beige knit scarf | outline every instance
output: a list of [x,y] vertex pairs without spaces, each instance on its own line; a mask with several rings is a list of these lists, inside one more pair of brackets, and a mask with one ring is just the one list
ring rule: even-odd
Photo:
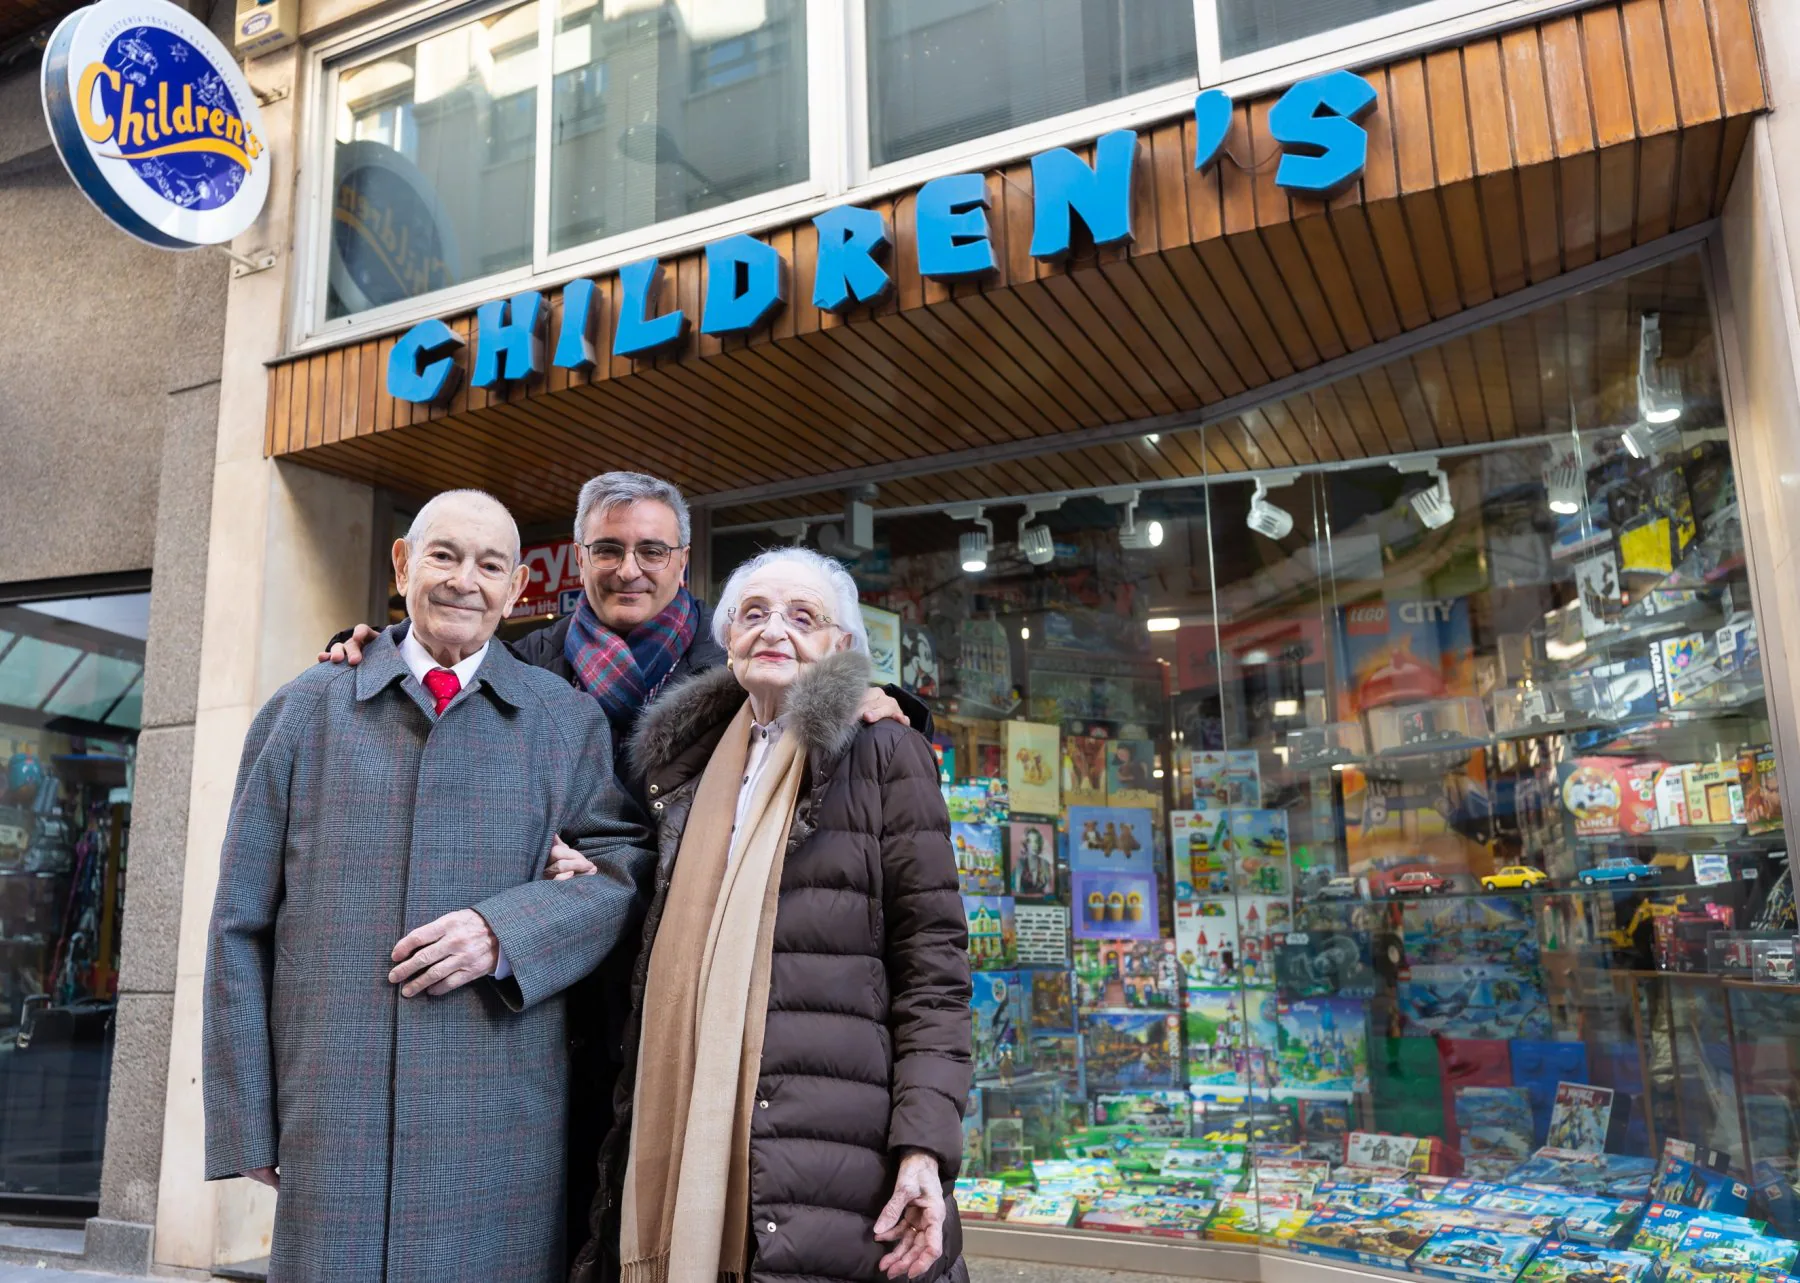
[[772,745],[734,843],[733,822],[748,755],[751,714],[747,700],[714,752],[702,776],[679,850],[664,914],[653,945],[643,1010],[631,1146],[623,1194],[620,1249],[625,1283],[740,1283],[747,1270],[749,1226],[749,1129],[761,1059],[775,913],[785,848],[805,768],[804,748],[791,728]]

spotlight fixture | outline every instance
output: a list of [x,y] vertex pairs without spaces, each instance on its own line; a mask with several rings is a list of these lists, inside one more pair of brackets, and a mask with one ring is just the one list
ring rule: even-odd
[[1100,492],[1097,496],[1102,502],[1121,506],[1123,510],[1118,539],[1123,550],[1142,551],[1160,546],[1165,538],[1162,522],[1153,520],[1138,523],[1135,510],[1141,498],[1141,491],[1135,488],[1121,487]]
[[1673,449],[1679,445],[1681,440],[1681,430],[1673,421],[1653,422],[1647,420],[1627,429],[1621,435],[1621,441],[1625,449],[1633,458],[1642,460],[1653,459],[1665,451]]
[[1055,557],[1054,538],[1046,525],[1032,520],[1041,514],[1061,508],[1064,500],[1059,498],[1026,502],[1018,525],[1017,542],[1021,553],[1029,564],[1036,566],[1048,565]]
[[1423,526],[1429,530],[1439,529],[1449,524],[1455,517],[1455,509],[1446,472],[1440,467],[1436,456],[1422,456],[1392,462],[1392,466],[1403,474],[1427,474],[1435,478],[1431,483],[1411,492],[1408,497],[1410,505]]
[[1544,472],[1548,506],[1551,512],[1560,515],[1574,515],[1580,511],[1586,498],[1583,482],[1583,473],[1574,450],[1558,454]]
[[1673,423],[1683,413],[1680,370],[1662,366],[1662,341],[1659,312],[1645,312],[1640,317],[1640,356],[1638,374],[1638,395],[1640,415],[1646,423],[1656,425]]
[[1298,472],[1271,473],[1257,478],[1246,521],[1249,529],[1275,541],[1284,538],[1292,531],[1294,519],[1291,513],[1267,500],[1267,493],[1270,488],[1288,485],[1298,479]]
[[1178,617],[1170,616],[1153,616],[1146,620],[1147,631],[1154,633],[1172,632],[1180,629],[1182,622]]
[[993,522],[984,516],[984,506],[979,503],[949,507],[945,514],[956,521],[971,521],[980,526],[980,530],[961,533],[959,540],[959,561],[964,572],[972,574],[984,572],[988,567],[993,541]]

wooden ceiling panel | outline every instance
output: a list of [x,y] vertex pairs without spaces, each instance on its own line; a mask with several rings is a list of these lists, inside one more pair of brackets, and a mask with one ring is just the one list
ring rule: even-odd
[[[918,474],[935,455],[975,451],[1036,454],[884,486],[884,506],[1085,487],[1478,443],[1552,431],[1608,402],[1636,355],[1636,314],[1662,309],[1667,351],[1690,352],[1709,334],[1698,276],[1677,264],[1632,281],[1618,296],[1578,298],[1248,413],[1206,433],[1176,429],[1214,405],[1708,219],[1722,202],[1753,114],[1766,106],[1749,0],[1618,0],[1367,72],[1379,95],[1363,178],[1328,204],[1290,198],[1274,183],[1267,99],[1241,105],[1226,147],[1237,161],[1194,172],[1192,119],[1140,127],[1134,243],[1049,263],[1030,257],[1032,171],[1023,162],[987,173],[996,272],[951,286],[919,277],[910,192],[877,203],[893,226],[892,290],[874,305],[826,315],[809,304],[817,235],[809,223],[767,234],[792,267],[791,301],[770,327],[746,340],[691,336],[671,353],[641,363],[609,355],[621,294],[613,276],[597,281],[599,365],[487,392],[464,385],[446,406],[396,403],[383,386],[392,336],[284,362],[272,370],[265,448],[272,454],[413,494],[471,481],[494,489],[529,523],[563,516],[585,476],[616,466],[660,472],[697,497],[733,495],[721,521],[833,512],[835,495],[789,497],[815,479],[889,463]],[[699,253],[665,259],[664,306],[698,307],[706,269]],[[1125,430],[1158,417],[1176,424],[1105,446],[1066,435]],[[1716,397],[1717,372],[1698,363],[1689,390]],[[471,315],[445,318],[467,339]]]

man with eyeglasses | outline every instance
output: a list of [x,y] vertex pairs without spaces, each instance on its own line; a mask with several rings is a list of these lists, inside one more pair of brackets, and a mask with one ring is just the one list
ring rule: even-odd
[[[692,524],[686,500],[672,483],[644,474],[617,470],[592,478],[581,489],[573,528],[584,593],[576,611],[507,644],[517,658],[557,675],[597,699],[612,726],[616,772],[628,793],[644,805],[643,784],[624,769],[624,747],[643,709],[663,688],[690,675],[726,665],[726,652],[712,639],[712,610],[685,587]],[[593,1158],[612,1121],[612,1088],[620,1062],[635,950],[621,946],[593,975],[569,992],[571,1052],[570,1153],[567,1211],[571,1254],[587,1240],[586,1216],[597,1183]],[[860,712],[863,721],[900,720],[930,734],[930,715],[922,703],[893,686],[868,691]],[[320,659],[359,665],[365,647],[381,634],[361,623],[334,638]],[[552,866],[559,876],[593,873],[593,865],[584,861]]]

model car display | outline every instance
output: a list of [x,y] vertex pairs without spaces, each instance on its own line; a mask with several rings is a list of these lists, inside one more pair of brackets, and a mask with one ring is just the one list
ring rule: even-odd
[[1392,877],[1386,883],[1386,893],[1395,896],[1410,896],[1442,894],[1454,890],[1454,885],[1447,877],[1425,870],[1408,870]]
[[1660,869],[1631,857],[1620,856],[1606,858],[1578,874],[1578,882],[1585,887],[1622,882],[1633,884],[1660,880]]
[[1489,891],[1531,889],[1547,885],[1549,881],[1548,875],[1539,869],[1526,866],[1505,866],[1480,879],[1482,889]]
[[1333,901],[1357,900],[1362,898],[1362,884],[1360,878],[1348,876],[1339,876],[1328,879],[1316,892],[1315,899]]

